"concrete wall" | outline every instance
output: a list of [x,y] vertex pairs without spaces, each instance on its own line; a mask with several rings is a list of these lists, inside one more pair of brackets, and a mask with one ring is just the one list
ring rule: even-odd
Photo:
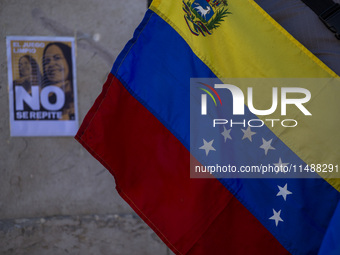
[[50,36],[75,36],[77,40],[77,77],[79,114],[81,122],[98,95],[115,58],[127,42],[146,11],[147,1],[127,0],[122,1],[112,0],[0,0],[0,177],[0,254],[147,254],[170,254],[169,250],[147,226],[139,219],[125,202],[117,194],[113,177],[71,137],[41,138],[25,137],[10,137],[9,128],[9,114],[8,87],[5,37],[9,35]]

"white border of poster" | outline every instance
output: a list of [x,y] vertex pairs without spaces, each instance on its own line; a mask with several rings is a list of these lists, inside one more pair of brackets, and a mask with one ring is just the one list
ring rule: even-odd
[[10,132],[11,136],[74,136],[78,129],[78,111],[76,77],[75,42],[73,37],[19,36],[6,36],[7,50],[9,93],[10,127]]

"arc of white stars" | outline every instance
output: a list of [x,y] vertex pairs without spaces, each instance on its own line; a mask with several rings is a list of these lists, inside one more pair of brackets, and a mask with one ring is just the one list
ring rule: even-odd
[[286,202],[287,195],[293,194],[292,192],[287,189],[287,182],[284,187],[282,187],[278,185],[279,191],[276,196],[282,196]]
[[232,140],[232,137],[230,135],[231,129],[228,130],[224,127],[226,126],[223,126],[224,130],[222,133],[221,133],[224,138],[224,142],[228,141],[226,140],[228,139]]
[[256,132],[252,132],[250,128],[250,126],[247,127],[249,128],[245,129],[247,130],[241,129],[242,130],[244,134],[242,140],[246,139],[247,137],[251,143],[252,141],[252,136],[256,134]]
[[271,143],[273,139],[272,139],[268,141],[266,141],[263,137],[262,140],[263,144],[259,147],[263,149],[264,149],[265,153],[265,155],[267,155],[269,150],[275,150],[275,148],[271,146]]
[[279,221],[283,222],[282,218],[280,217],[281,211],[280,209],[277,213],[273,208],[273,216],[272,216],[268,219],[274,220],[277,228]]
[[208,153],[211,151],[216,151],[216,150],[212,145],[212,144],[214,141],[214,139],[209,142],[207,142],[204,138],[203,140],[203,144],[204,142],[203,147],[202,145],[199,149],[205,150],[206,156],[208,156]]

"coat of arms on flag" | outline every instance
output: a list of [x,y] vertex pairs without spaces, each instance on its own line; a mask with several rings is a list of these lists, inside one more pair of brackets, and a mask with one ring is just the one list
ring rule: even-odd
[[223,22],[225,17],[227,17],[227,14],[232,14],[228,10],[228,5],[227,0],[195,0],[192,2],[189,0],[187,1],[183,0],[183,9],[185,12],[184,18],[190,30],[193,34],[197,36],[201,34],[204,36],[212,34],[212,31],[220,26],[221,22]]

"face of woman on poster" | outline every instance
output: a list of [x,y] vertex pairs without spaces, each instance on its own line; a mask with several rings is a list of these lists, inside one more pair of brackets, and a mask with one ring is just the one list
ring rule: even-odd
[[44,70],[47,77],[49,81],[55,84],[56,83],[64,82],[67,78],[69,74],[69,67],[61,49],[56,45],[51,45],[51,46],[47,48],[45,53],[44,60]]
[[32,73],[32,67],[30,61],[25,57],[21,57],[19,61],[19,71],[20,77],[26,77],[31,75]]

